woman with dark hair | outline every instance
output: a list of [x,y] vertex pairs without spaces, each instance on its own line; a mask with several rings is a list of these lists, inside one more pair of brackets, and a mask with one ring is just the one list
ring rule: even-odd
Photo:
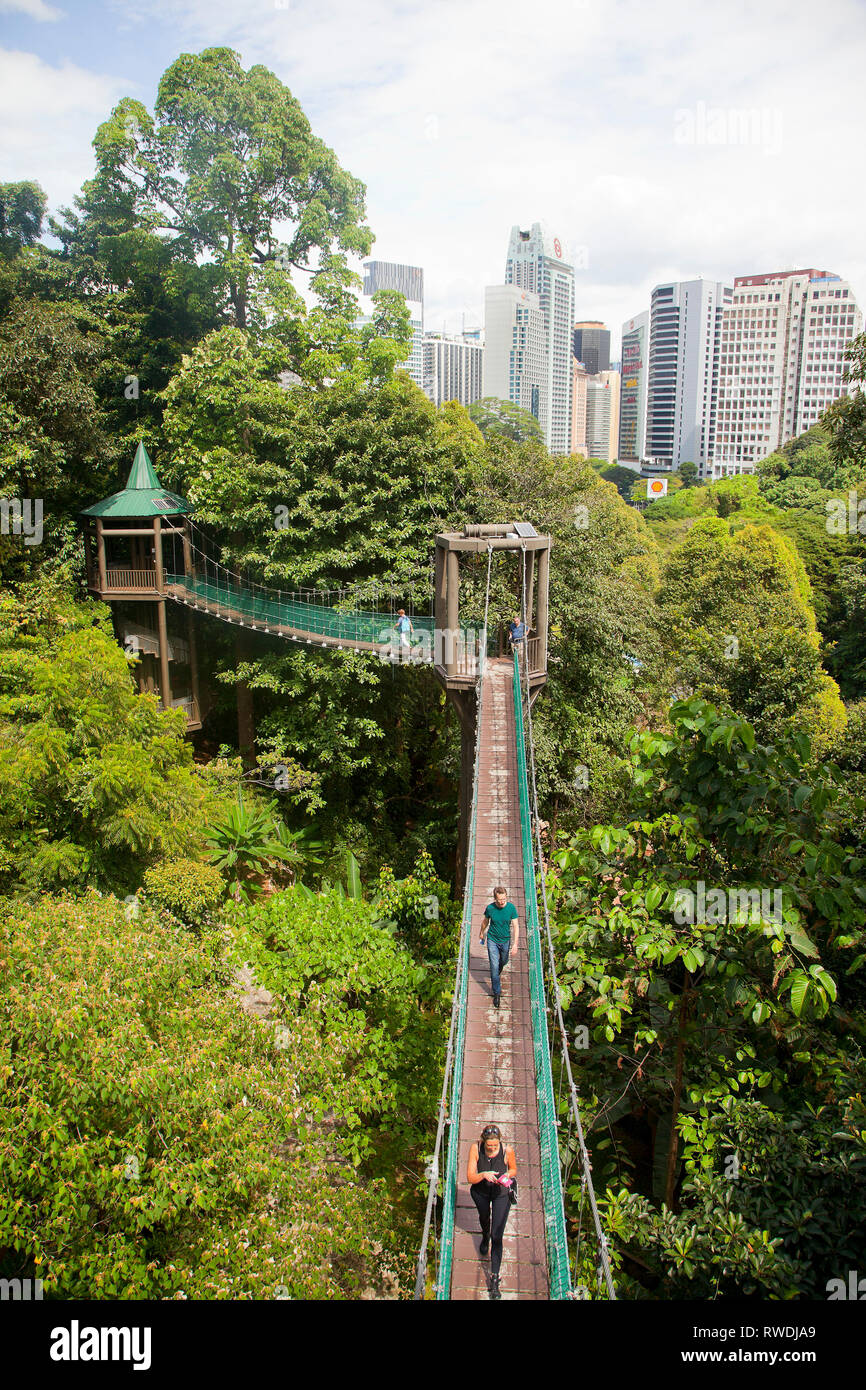
[[499,1128],[494,1124],[488,1124],[482,1131],[480,1141],[471,1146],[466,1180],[471,1184],[471,1195],[479,1214],[482,1238],[480,1249],[481,1257],[491,1254],[490,1298],[500,1299],[499,1279],[504,1231],[511,1205],[511,1193],[517,1173],[514,1149],[503,1144]]

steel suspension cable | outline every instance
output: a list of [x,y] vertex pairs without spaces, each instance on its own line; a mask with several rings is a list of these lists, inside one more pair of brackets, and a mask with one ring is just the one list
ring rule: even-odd
[[[601,1223],[591,1175],[591,1164],[585,1140],[578,1102],[577,1090],[572,1071],[568,1046],[568,1039],[562,1012],[549,914],[538,808],[535,752],[529,681],[528,639],[523,639],[526,694],[526,725],[529,746],[533,819],[535,824],[536,846],[551,986],[551,992],[560,1039],[561,1052],[567,1078],[572,1112],[579,1145],[584,1176],[599,1248],[600,1262],[599,1273],[603,1273],[610,1299],[616,1300],[616,1293],[610,1268],[607,1238]],[[525,614],[526,584],[526,550],[523,546],[523,597]]]

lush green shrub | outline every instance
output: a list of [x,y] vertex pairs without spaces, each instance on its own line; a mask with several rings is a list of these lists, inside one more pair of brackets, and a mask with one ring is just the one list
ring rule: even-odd
[[342,1056],[328,1071],[329,1090],[320,1095],[315,1053],[323,1044],[316,1022],[298,1016],[283,1033],[247,1015],[213,983],[209,960],[194,936],[143,910],[134,915],[115,899],[90,892],[84,899],[45,898],[34,908],[0,904],[0,933],[5,959],[0,985],[2,1015],[0,1135],[4,1181],[0,1199],[0,1275],[41,1276],[47,1295],[65,1298],[337,1298],[358,1295],[406,1269],[393,1253],[392,1217],[384,1184],[360,1180],[334,1133],[315,1123],[322,1108],[342,1115]]
[[219,870],[211,865],[188,859],[165,860],[145,872],[143,880],[146,897],[157,906],[163,908],[188,925],[200,927],[217,908],[225,893],[225,885]]

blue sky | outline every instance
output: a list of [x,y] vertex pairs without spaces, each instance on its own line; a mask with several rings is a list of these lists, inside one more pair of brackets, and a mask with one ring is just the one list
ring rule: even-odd
[[70,200],[93,168],[90,140],[116,100],[130,94],[152,106],[160,74],[179,53],[218,44],[238,49],[245,64],[265,63],[292,89],[318,133],[367,187],[375,256],[424,266],[427,327],[453,329],[482,321],[484,284],[500,282],[511,224],[546,221],[576,259],[577,317],[604,319],[618,336],[622,320],[647,307],[651,286],[668,278],[715,278],[808,265],[850,277],[862,306],[866,298],[866,190],[861,172],[866,116],[861,95],[866,67],[866,10],[863,0],[719,0],[713,9],[691,0],[548,0],[542,7],[527,0],[364,0],[149,0],[0,0],[0,144],[4,179],[35,177],[44,185],[53,209]]

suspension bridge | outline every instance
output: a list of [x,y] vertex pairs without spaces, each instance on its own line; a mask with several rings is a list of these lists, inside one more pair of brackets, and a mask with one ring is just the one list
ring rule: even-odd
[[[139,687],[157,692],[163,707],[184,707],[189,729],[201,727],[194,612],[246,629],[322,648],[338,648],[431,663],[460,718],[462,743],[460,863],[464,895],[451,1018],[414,1297],[463,1301],[488,1297],[487,1267],[480,1256],[478,1220],[465,1175],[470,1147],[486,1123],[495,1122],[516,1153],[520,1196],[506,1227],[501,1279],[503,1299],[616,1298],[606,1237],[598,1212],[561,1007],[546,893],[532,721],[532,702],[547,678],[547,595],[550,542],[526,523],[471,527],[437,536],[432,615],[418,615],[407,605],[412,642],[396,631],[397,599],[392,592],[386,608],[370,586],[332,591],[272,589],[234,571],[210,554],[207,540],[191,520],[187,501],[161,487],[144,446],[140,444],[125,488],[83,511],[89,588],[114,607],[118,630],[139,656]],[[498,883],[505,885],[522,923],[521,944],[506,968],[501,1009],[493,1010],[486,953],[476,940],[485,909]],[[488,629],[493,559],[503,551],[517,552],[520,563],[520,613],[528,632],[510,656],[497,655]],[[459,558],[464,552],[487,558],[483,618],[480,628],[460,625]],[[573,1222],[566,1219],[564,1192],[577,1179],[580,1207]],[[167,606],[186,608],[186,635],[169,629]]]

